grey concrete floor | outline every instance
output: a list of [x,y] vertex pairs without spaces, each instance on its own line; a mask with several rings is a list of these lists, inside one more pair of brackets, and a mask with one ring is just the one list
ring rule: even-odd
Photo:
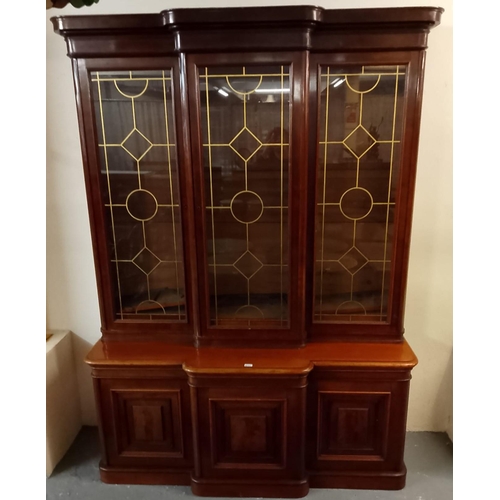
[[[165,500],[194,497],[189,487],[177,486],[164,486],[108,485],[100,482],[98,466],[99,458],[99,450],[97,429],[93,427],[84,427],[68,452],[47,480],[46,489],[48,500],[57,500],[67,498],[88,500]],[[452,444],[445,433],[414,432],[407,434],[406,444],[405,461],[408,470],[406,487],[400,491],[337,490],[330,489],[311,489],[307,499],[316,500],[452,500]]]

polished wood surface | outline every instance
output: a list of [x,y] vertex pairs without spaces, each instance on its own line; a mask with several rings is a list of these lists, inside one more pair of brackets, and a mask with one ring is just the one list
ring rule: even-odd
[[283,6],[279,7],[235,8],[175,9],[157,14],[98,16],[65,16],[52,18],[55,31],[68,40],[68,55],[75,57],[145,56],[164,55],[176,53],[225,52],[293,50],[308,50],[320,52],[337,52],[409,49],[426,49],[428,31],[439,24],[443,9],[434,7],[409,7],[399,8],[326,10],[320,7],[306,6]]
[[62,35],[68,35],[72,33],[80,33],[90,30],[97,32],[124,31],[130,32],[172,27],[176,29],[189,26],[198,29],[205,29],[211,25],[216,25],[216,29],[224,29],[225,26],[233,24],[251,24],[276,26],[280,24],[305,23],[312,25],[316,23],[336,27],[344,26],[364,29],[375,26],[386,30],[395,25],[406,30],[417,29],[430,29],[439,25],[443,9],[436,7],[416,7],[330,10],[315,6],[277,6],[279,7],[234,8],[174,9],[162,11],[158,14],[143,14],[79,16],[60,16],[52,18],[55,32]]
[[[104,342],[100,340],[93,347],[86,358],[86,362],[93,367],[132,366],[172,366],[183,367],[186,371],[205,372],[212,370],[224,371],[228,370],[248,375],[254,371],[279,370],[286,372],[306,373],[312,368],[311,364],[321,367],[339,367],[412,369],[418,361],[407,341],[396,344],[310,342],[304,348],[290,349],[259,349],[199,348],[183,345],[173,345],[157,342]],[[254,366],[248,368],[243,365],[249,363]]]
[[[54,31],[64,37],[72,63],[103,337],[85,358],[92,371],[102,453],[101,480],[110,483],[191,485],[193,493],[203,496],[303,497],[312,488],[402,489],[405,483],[404,447],[410,378],[417,359],[404,337],[404,311],[423,86],[424,61],[429,31],[439,24],[443,9],[432,7],[330,10],[312,6],[176,9],[154,14],[53,17]],[[379,318],[356,322],[346,313],[345,320],[317,321],[315,315],[317,242],[318,164],[320,141],[328,145],[328,135],[320,136],[321,104],[325,89],[337,83],[326,78],[326,87],[320,82],[325,67],[364,78],[376,66],[386,68],[404,68],[404,95],[395,87],[392,119],[396,124],[396,102],[401,99],[401,137],[388,141],[400,149],[391,234],[390,272],[385,304],[381,298]],[[171,75],[168,100],[164,91],[165,123],[170,109],[175,134],[155,146],[175,148],[182,238],[180,262],[185,279],[183,292],[166,299],[156,309],[182,304],[186,315],[177,321],[134,316],[130,304],[122,308],[114,232],[108,163],[100,153],[108,147],[125,147],[130,135],[119,136],[116,143],[105,143],[103,111],[96,104],[96,71],[109,76],[108,90],[117,87],[122,113],[131,113],[135,140],[154,146],[137,126],[134,106],[138,101],[147,120],[148,107],[158,105],[159,93],[150,92],[149,101],[140,103],[153,72]],[[240,248],[243,237],[233,234],[236,223],[226,224],[216,238],[214,227],[207,229],[207,208],[212,210],[231,207],[243,175],[247,192],[247,157],[234,148],[239,131],[237,108],[243,102],[243,131],[247,118],[247,106],[253,105],[260,134],[279,131],[268,146],[281,146],[279,163],[265,155],[251,165],[259,188],[271,201],[268,208],[286,210],[286,221],[271,218],[250,240],[247,224],[245,250],[273,256],[267,264],[280,267],[280,276],[262,273],[256,294],[267,309],[259,318],[239,317],[240,305],[229,275],[221,276],[221,297],[228,302],[221,321],[212,314],[214,299],[208,256],[217,237],[228,253]],[[279,126],[262,107],[277,105],[273,95],[248,98],[249,91],[233,93],[231,107],[218,95],[219,123],[228,136],[218,145],[234,149],[229,151],[214,175],[227,206],[207,203],[206,182],[206,126],[201,93],[209,103],[208,72],[217,67],[224,79],[230,69],[239,68],[238,77],[249,77],[248,66],[262,79],[268,68],[279,68],[280,80],[269,80],[268,91],[288,94]],[[126,180],[119,163],[112,164],[126,194],[141,189],[140,159],[132,155],[137,165],[138,187]],[[348,292],[355,303],[353,280],[333,292],[330,308],[337,315],[335,300]],[[119,92],[119,78],[138,88],[137,80],[146,81],[143,93],[135,95]],[[372,186],[393,161],[369,162]],[[134,260],[142,250],[136,237],[129,259],[145,274],[149,293],[152,264],[145,272]],[[151,311],[152,298],[128,285],[125,295],[136,293]],[[277,164],[281,178],[280,195],[272,189]],[[362,293],[376,288],[370,276],[359,286]],[[325,234],[331,239],[347,237],[331,228]],[[337,99],[338,109],[353,104],[346,97]],[[234,266],[240,257],[232,254],[223,265]],[[280,295],[279,321],[275,316],[275,295]],[[149,168],[165,168],[166,163],[148,161]],[[253,279],[255,262],[251,257],[246,263]],[[211,85],[212,95],[229,93]],[[146,248],[145,218],[142,222],[143,240]],[[205,83],[200,83],[200,75],[207,67]],[[386,214],[385,244],[390,221]],[[110,112],[121,125],[119,113]],[[274,238],[278,226],[282,240]]]

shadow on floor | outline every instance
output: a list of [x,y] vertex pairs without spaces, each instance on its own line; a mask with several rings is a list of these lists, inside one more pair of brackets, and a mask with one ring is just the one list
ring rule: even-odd
[[[98,433],[96,427],[83,427],[68,452],[46,481],[47,500],[57,500],[67,498],[76,498],[84,500],[148,500],[172,500],[187,497],[195,498],[189,487],[177,486],[108,485],[101,482],[99,476],[99,466],[100,454]],[[315,500],[452,500],[452,444],[446,433],[413,432],[407,434],[405,456],[405,461],[408,471],[406,487],[402,491],[345,490],[311,489],[307,499]]]

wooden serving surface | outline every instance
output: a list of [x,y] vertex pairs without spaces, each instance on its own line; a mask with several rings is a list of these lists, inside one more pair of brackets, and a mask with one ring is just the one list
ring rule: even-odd
[[158,342],[104,342],[100,339],[86,357],[86,362],[93,367],[116,366],[181,366],[188,372],[209,373],[248,373],[254,372],[267,373],[306,373],[314,366],[327,367],[392,368],[411,369],[417,364],[418,360],[406,340],[399,344],[355,343],[309,343],[305,347],[296,349],[276,349],[198,348],[186,345],[170,344]]

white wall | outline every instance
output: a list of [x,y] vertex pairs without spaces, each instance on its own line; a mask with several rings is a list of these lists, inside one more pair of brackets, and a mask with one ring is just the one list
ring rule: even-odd
[[[451,409],[452,303],[452,50],[452,0],[437,0],[433,5],[445,7],[442,24],[430,33],[425,84],[414,220],[407,299],[406,336],[421,361],[413,373],[408,421],[409,430],[443,431],[449,428]],[[103,0],[90,8],[75,9],[71,7],[47,10],[47,327],[53,329],[71,329],[74,333],[74,343],[80,389],[83,424],[96,424],[89,371],[83,362],[84,356],[100,336],[100,324],[82,165],[70,60],[66,56],[66,48],[63,39],[53,33],[49,18],[55,15],[72,15],[147,12],[158,12],[167,8],[213,6],[242,6],[308,4],[308,0],[246,1],[158,0],[143,1],[131,0]],[[388,0],[384,1],[355,0],[316,2],[326,8],[392,7],[433,4],[427,1]]]

